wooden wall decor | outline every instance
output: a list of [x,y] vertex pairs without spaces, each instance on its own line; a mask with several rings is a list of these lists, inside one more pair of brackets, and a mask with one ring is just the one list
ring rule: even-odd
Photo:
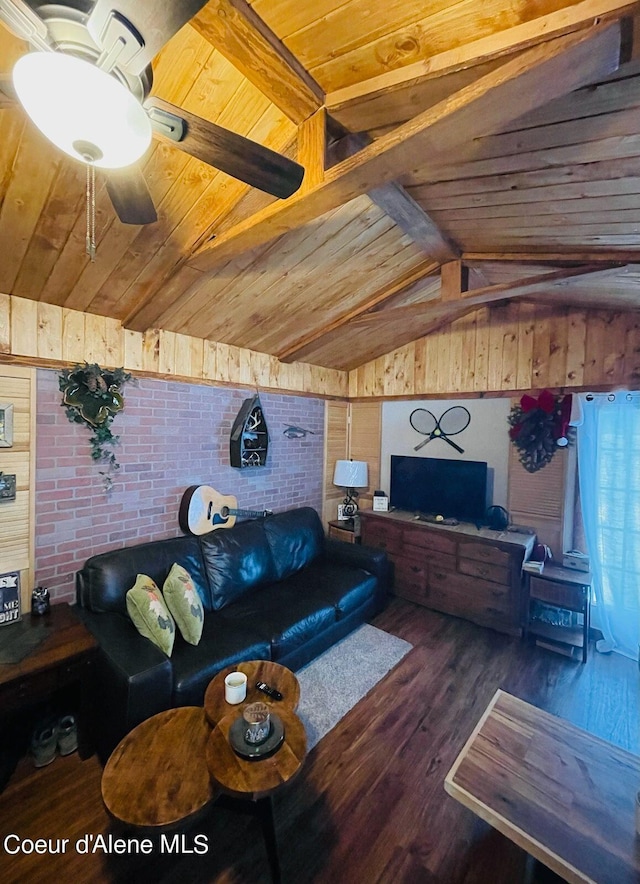
[[232,467],[243,469],[265,466],[267,459],[269,440],[268,427],[258,394],[244,401],[232,427],[230,438],[230,463]]

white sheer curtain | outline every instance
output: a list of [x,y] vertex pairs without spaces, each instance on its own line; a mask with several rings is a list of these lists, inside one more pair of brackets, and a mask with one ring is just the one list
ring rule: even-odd
[[577,430],[579,480],[583,520],[592,574],[596,602],[592,614],[592,624],[602,630],[605,639],[597,646],[602,651],[613,650],[637,660],[640,637],[640,393],[622,391],[609,394],[580,394],[582,421]]

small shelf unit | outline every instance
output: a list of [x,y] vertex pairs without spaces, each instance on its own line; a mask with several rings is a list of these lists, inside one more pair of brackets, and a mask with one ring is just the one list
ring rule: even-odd
[[[527,574],[527,600],[525,613],[524,636],[530,635],[543,642],[547,645],[571,656],[573,648],[581,649],[583,664],[587,660],[590,614],[591,575],[587,572],[574,571],[548,563],[539,575]],[[577,625],[559,625],[532,618],[532,603],[537,603],[550,608],[557,608],[580,615],[582,622]]]
[[241,469],[260,467],[266,465],[269,441],[268,429],[259,397],[256,395],[244,401],[233,424],[230,437],[230,466]]

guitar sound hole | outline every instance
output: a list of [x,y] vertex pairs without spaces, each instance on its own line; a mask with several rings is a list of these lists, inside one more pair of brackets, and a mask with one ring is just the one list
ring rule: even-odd
[[223,518],[227,518],[229,514],[229,507],[227,506],[223,506],[220,511],[220,513]]

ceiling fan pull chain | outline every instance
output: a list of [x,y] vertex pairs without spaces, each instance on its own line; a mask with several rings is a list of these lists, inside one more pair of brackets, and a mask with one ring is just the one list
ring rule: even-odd
[[86,182],[86,252],[92,262],[94,262],[96,253],[95,226],[95,168],[92,164],[88,163],[86,167],[87,171]]

